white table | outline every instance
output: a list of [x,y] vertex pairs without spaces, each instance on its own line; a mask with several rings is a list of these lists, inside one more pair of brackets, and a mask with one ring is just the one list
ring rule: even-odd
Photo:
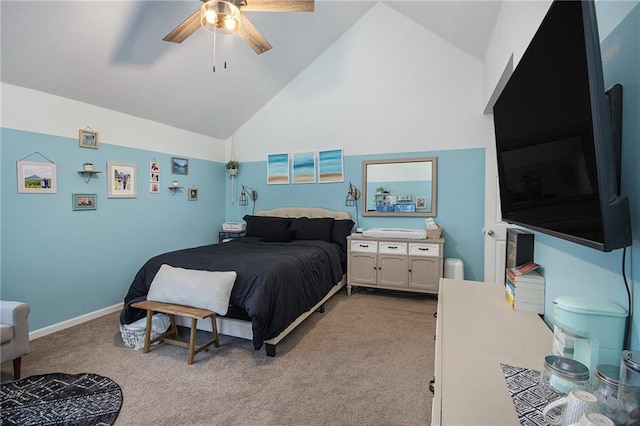
[[441,279],[439,292],[435,365],[435,388],[432,419],[432,425],[520,425],[507,387],[500,363],[541,370],[545,356],[552,353],[552,331],[537,314],[513,311],[507,303],[503,284]]

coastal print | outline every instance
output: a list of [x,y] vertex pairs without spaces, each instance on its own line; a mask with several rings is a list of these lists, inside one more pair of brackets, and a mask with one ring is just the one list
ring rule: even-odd
[[315,152],[302,152],[293,154],[292,167],[292,183],[315,183],[316,164],[315,161]]
[[282,154],[269,154],[267,164],[267,184],[289,184],[289,156],[287,152]]
[[344,182],[343,167],[343,149],[336,149],[334,150],[319,151],[318,159],[319,159],[318,165],[319,183],[339,182]]

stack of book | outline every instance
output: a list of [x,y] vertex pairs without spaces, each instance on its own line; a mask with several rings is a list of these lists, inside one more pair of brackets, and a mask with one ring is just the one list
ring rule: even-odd
[[545,292],[545,279],[535,269],[538,265],[532,263],[516,268],[506,268],[506,280],[505,284],[506,296],[507,301],[514,310],[519,311],[534,312],[540,314],[544,314]]

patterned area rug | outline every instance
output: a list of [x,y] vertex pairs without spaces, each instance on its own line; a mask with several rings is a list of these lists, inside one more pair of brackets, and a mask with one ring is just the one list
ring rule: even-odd
[[93,374],[69,374],[56,373],[51,374],[31,376],[17,381],[0,385],[0,420],[3,425],[112,425],[119,414],[122,404],[122,391],[118,384],[108,378]]
[[549,399],[543,395],[539,385],[540,375],[540,371],[500,363],[510,394],[520,422],[521,426],[546,426],[542,411],[548,402],[562,395],[553,393]]

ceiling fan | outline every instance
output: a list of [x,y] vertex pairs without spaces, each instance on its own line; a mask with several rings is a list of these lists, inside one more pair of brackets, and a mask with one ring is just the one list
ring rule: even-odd
[[314,0],[219,0],[201,0],[205,4],[163,38],[162,40],[177,43],[181,43],[201,26],[210,31],[222,32],[227,34],[237,32],[257,54],[264,53],[273,47],[242,12],[246,11],[253,12],[314,12]]

